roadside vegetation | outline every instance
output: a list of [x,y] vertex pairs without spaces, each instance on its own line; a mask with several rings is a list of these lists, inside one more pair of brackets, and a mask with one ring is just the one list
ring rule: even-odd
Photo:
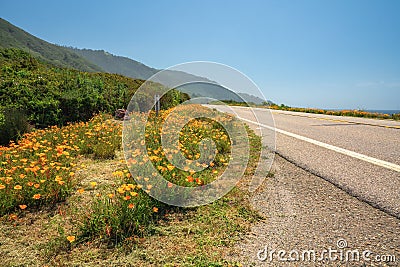
[[361,110],[329,110],[309,108],[297,108],[291,107],[284,105],[280,105],[280,106],[273,104],[275,105],[272,105],[268,106],[268,108],[277,110],[281,110],[299,112],[308,113],[321,114],[339,116],[361,117],[365,118],[384,119],[400,120],[400,113],[394,114],[386,114],[374,112],[374,113]]
[[[338,116],[343,116],[358,117],[378,119],[383,119],[400,120],[400,113],[394,114],[386,114],[375,112],[369,112],[362,110],[329,110],[310,108],[303,108],[291,107],[283,104],[279,105],[271,103],[258,104],[250,103],[240,102],[229,100],[223,100],[222,102],[226,103],[227,105],[238,106],[266,108],[277,110],[281,110],[288,111],[308,113],[329,115]],[[217,102],[210,104],[218,104]]]
[[75,173],[78,161],[81,155],[91,155],[96,158],[112,158],[116,149],[120,149],[120,128],[118,123],[109,119],[105,116],[97,116],[88,122],[75,123],[60,128],[55,126],[42,130],[38,130],[25,134],[18,143],[12,143],[5,147],[0,147],[0,215],[20,210],[39,208],[44,205],[57,203],[66,199],[76,185]]
[[[224,259],[242,233],[248,230],[251,224],[261,219],[248,203],[248,196],[243,185],[234,188],[228,195],[209,205],[193,208],[179,208],[166,205],[150,197],[145,191],[153,190],[151,186],[143,187],[132,178],[121,153],[121,138],[122,124],[107,115],[97,115],[89,121],[70,124],[62,127],[55,126],[25,134],[18,142],[0,148],[0,207],[1,212],[0,235],[0,256],[5,259],[4,266],[27,265],[73,266],[85,264],[89,266],[109,266],[115,263],[124,266],[235,266],[235,263],[228,263]],[[148,154],[160,173],[174,183],[189,186],[200,186],[217,178],[229,162],[230,140],[224,131],[216,122],[201,119],[193,120],[182,129],[181,150],[187,158],[198,158],[198,148],[195,144],[205,137],[212,138],[217,143],[218,155],[204,172],[195,173],[171,167],[158,142],[161,129],[159,122],[171,112],[167,110],[160,113],[160,117],[150,116],[147,132],[156,136],[148,138]],[[250,161],[246,174],[251,175],[257,162],[261,144],[260,138],[248,129],[252,149]],[[190,109],[203,107],[190,105]],[[152,177],[141,177],[148,180]]]

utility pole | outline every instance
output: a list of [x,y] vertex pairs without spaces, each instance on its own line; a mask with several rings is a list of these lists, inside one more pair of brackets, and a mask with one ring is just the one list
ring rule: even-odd
[[158,94],[157,93],[154,97],[155,105],[155,109],[156,115],[157,117],[160,110],[160,98]]

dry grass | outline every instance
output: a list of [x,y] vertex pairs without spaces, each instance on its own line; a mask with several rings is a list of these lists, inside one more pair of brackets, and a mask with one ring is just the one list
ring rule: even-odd
[[[65,233],[74,226],[74,221],[81,215],[74,212],[78,210],[84,210],[87,205],[89,205],[94,195],[102,191],[113,184],[112,172],[122,165],[121,160],[122,156],[120,152],[117,159],[98,161],[85,158],[78,164],[84,168],[77,172],[77,177],[80,182],[77,188],[84,188],[85,190],[82,194],[78,192],[74,193],[67,201],[47,208],[30,212],[26,212],[15,221],[8,216],[4,216],[0,222],[0,257],[5,260],[2,264],[4,266],[44,266],[49,263],[51,265],[63,265],[64,256],[53,257],[57,249],[65,245],[59,238],[65,236]],[[97,186],[93,189],[90,182],[96,182]],[[68,250],[68,246],[63,249]]]

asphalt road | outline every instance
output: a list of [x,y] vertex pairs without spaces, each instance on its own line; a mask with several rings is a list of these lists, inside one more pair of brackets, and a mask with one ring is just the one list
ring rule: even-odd
[[[400,161],[400,123],[398,122],[275,111],[272,115],[269,111],[261,109],[253,109],[254,115],[248,108],[213,106],[225,112],[232,112],[249,124],[257,133],[264,135],[263,144],[277,151],[271,170],[274,176],[268,177],[260,187],[250,196],[250,201],[265,219],[254,226],[235,247],[235,253],[226,256],[231,260],[247,266],[399,266],[400,260]],[[292,252],[301,252],[313,250],[317,256],[316,260],[311,261],[296,257]],[[323,252],[329,249],[336,250],[332,258]],[[359,253],[360,257],[351,257],[352,252]],[[283,258],[279,258],[278,251],[284,251]],[[265,160],[260,164],[269,165],[270,160]],[[362,255],[366,252],[369,256],[365,259]],[[351,255],[339,258],[339,255]]]
[[275,150],[280,156],[309,172],[331,183],[345,192],[398,219],[400,218],[400,122],[359,118],[320,115],[281,111],[271,111],[257,108],[253,109],[237,107],[212,106],[224,112],[235,112],[237,116],[243,119],[254,129],[261,132],[270,141],[267,145],[272,148],[274,132],[272,129],[275,124],[276,144]]
[[[227,256],[229,260],[240,263],[244,266],[275,266],[279,267],[318,266],[400,266],[400,220],[355,198],[328,182],[298,167],[277,155],[272,166],[273,177],[268,177],[255,193],[250,198],[251,203],[265,219],[252,227],[250,232],[243,236],[240,242],[235,245],[235,251]],[[303,251],[315,251],[316,259],[303,258]],[[336,250],[330,257],[325,251],[329,249]],[[277,252],[283,250],[285,254],[279,256]],[[292,252],[299,252],[299,258]]]

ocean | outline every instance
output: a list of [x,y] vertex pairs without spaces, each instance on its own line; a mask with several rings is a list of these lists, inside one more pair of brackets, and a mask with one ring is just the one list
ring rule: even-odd
[[400,112],[400,110],[366,110],[364,111],[375,113],[389,114],[390,115],[395,114],[399,114]]

